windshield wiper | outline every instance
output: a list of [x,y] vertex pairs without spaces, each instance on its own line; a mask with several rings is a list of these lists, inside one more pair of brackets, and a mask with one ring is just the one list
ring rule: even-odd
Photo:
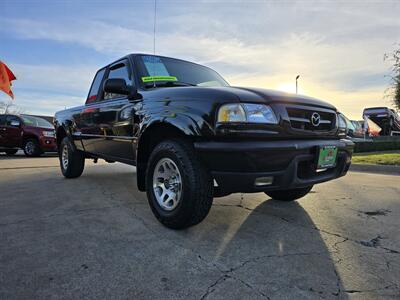
[[179,86],[197,86],[196,84],[188,83],[180,81],[169,81],[165,84],[168,86],[174,86],[172,85]]
[[160,87],[165,86],[169,87],[176,86],[197,86],[196,84],[188,83],[180,81],[167,81],[165,82],[161,82],[163,83],[157,82],[159,83],[153,82],[147,82],[145,85],[146,88]]

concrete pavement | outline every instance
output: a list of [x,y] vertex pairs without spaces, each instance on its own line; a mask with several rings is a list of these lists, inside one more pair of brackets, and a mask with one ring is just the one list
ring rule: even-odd
[[284,203],[271,200],[264,194],[238,194],[216,199],[209,215],[201,224],[184,231],[169,230],[158,223],[151,213],[144,193],[138,192],[136,187],[135,168],[120,164],[88,163],[81,178],[70,180],[62,178],[56,157],[34,158],[7,158],[0,155],[0,299],[75,299],[79,298],[98,299],[294,299],[400,299],[400,176],[394,176],[352,172],[345,178],[316,186],[309,195],[297,202]]

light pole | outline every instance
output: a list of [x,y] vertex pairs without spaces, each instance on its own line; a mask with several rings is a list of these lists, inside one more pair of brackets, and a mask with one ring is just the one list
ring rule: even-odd
[[295,81],[296,79],[296,94],[298,94],[298,80],[300,76],[301,75],[297,75]]

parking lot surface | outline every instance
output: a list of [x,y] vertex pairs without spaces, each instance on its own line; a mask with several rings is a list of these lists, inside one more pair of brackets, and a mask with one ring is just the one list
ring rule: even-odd
[[183,231],[174,231],[164,227],[155,220],[148,206],[145,193],[137,192],[135,168],[120,164],[88,163],[81,178],[68,180],[61,176],[57,157],[25,158],[0,156],[0,299],[79,299],[320,299],[400,299],[400,176],[393,176],[351,172],[344,178],[316,186],[311,194],[296,202],[286,203],[271,200],[264,194],[238,194],[216,199],[208,217],[199,225]]

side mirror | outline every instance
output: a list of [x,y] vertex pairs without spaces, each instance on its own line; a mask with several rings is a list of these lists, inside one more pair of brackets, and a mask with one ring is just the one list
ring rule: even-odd
[[21,123],[20,125],[20,121],[16,120],[12,120],[10,124],[12,127],[20,127]]
[[105,80],[103,88],[104,92],[117,94],[126,95],[130,98],[134,98],[135,97],[137,93],[136,89],[131,86],[127,85],[125,80],[121,78],[113,78]]

